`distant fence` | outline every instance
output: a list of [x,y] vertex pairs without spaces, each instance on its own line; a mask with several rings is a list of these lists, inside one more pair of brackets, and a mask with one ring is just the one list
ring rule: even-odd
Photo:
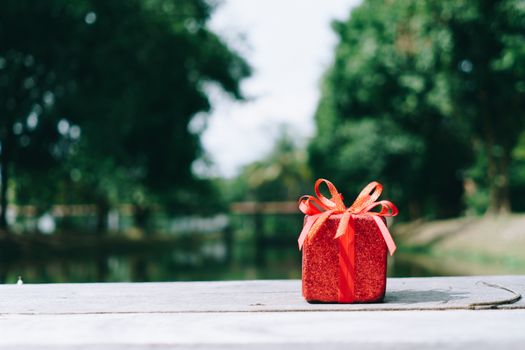
[[263,214],[298,214],[298,209],[297,202],[290,201],[270,202],[257,202],[251,201],[249,202],[237,202],[233,203],[230,207],[232,213],[237,214],[254,214],[258,213]]
[[[95,215],[97,210],[96,206],[92,204],[73,204],[71,205],[52,205],[47,212],[49,214],[55,217],[76,216],[82,216]],[[39,214],[36,206],[32,205],[10,205],[8,208],[9,215],[20,216],[35,216]],[[116,206],[116,209],[121,213],[127,215],[132,215],[133,211],[133,205],[129,204],[121,204]]]
[[[230,226],[235,226],[235,222],[243,221],[256,236],[262,238],[267,233],[275,230],[275,226],[282,227],[282,219],[286,222],[295,217],[302,215],[298,210],[296,202],[288,201],[260,202],[248,201],[246,202],[235,202],[231,204],[229,213],[223,213],[205,217],[197,215],[173,216],[162,214],[158,207],[153,207],[152,229],[168,233],[198,233],[221,232]],[[38,230],[44,233],[52,233],[58,228],[63,228],[69,225],[68,229],[76,227],[89,230],[96,227],[97,206],[92,204],[80,204],[70,205],[58,204],[50,206],[44,213],[34,205],[13,205],[8,207],[8,221],[12,226],[21,231],[29,231]],[[121,204],[112,207],[108,214],[107,221],[109,231],[115,231],[126,230],[133,226],[133,204]],[[270,224],[269,221],[275,221],[278,216],[281,223]],[[295,223],[283,226],[296,227]]]

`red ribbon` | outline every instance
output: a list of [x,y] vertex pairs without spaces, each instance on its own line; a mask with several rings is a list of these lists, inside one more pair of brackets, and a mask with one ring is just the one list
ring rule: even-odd
[[[329,217],[333,215],[342,214],[334,239],[336,239],[348,233],[353,241],[353,228],[350,223],[355,215],[368,215],[372,217],[378,226],[388,248],[390,255],[395,252],[396,246],[388,229],[381,217],[397,216],[398,212],[398,208],[391,202],[386,200],[376,201],[382,192],[383,186],[377,182],[371,182],[363,189],[351,206],[347,208],[344,204],[343,197],[332,183],[325,179],[318,179],[315,184],[314,188],[316,197],[307,195],[299,198],[299,208],[303,213],[307,215],[306,220],[298,240],[299,245],[299,249],[301,249],[306,239],[312,239]],[[321,194],[319,187],[322,183],[326,184],[331,195],[330,200]],[[379,213],[371,210],[378,207],[380,208]]]
[[[344,205],[343,198],[336,188],[330,181],[323,179],[318,179],[315,184],[315,193],[317,197],[309,196],[302,196],[299,201],[299,208],[306,216],[306,220],[298,240],[300,250],[305,241],[314,237],[325,222],[333,215],[341,215],[334,239],[338,239],[339,253],[339,266],[338,301],[343,303],[355,301],[355,287],[354,283],[355,277],[355,246],[354,242],[355,234],[352,222],[355,215],[369,215],[374,219],[385,241],[391,256],[395,252],[396,246],[385,223],[381,217],[394,216],[398,214],[398,209],[393,203],[384,200],[376,202],[382,191],[382,185],[377,182],[372,182],[363,189],[349,209]],[[327,198],[320,193],[319,189],[320,183],[326,183],[332,198]],[[381,208],[379,212],[371,210],[377,207]]]

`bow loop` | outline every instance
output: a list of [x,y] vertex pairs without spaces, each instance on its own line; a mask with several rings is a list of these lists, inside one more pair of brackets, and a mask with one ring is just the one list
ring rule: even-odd
[[[363,210],[371,215],[377,215],[387,217],[392,217],[397,215],[398,213],[398,209],[392,202],[384,200],[378,202],[374,202]],[[375,208],[379,206],[381,211],[377,212],[375,212],[371,210]]]
[[[332,183],[325,179],[320,178],[315,183],[314,189],[316,196],[304,196],[299,199],[299,210],[309,217],[308,224],[304,226],[299,239],[299,247],[301,250],[304,240],[314,237],[324,223],[331,215],[338,214],[343,214],[338,226],[336,234],[334,238],[338,238],[343,235],[351,228],[350,221],[354,215],[368,215],[372,216],[377,224],[386,243],[391,255],[396,249],[394,242],[386,226],[379,217],[389,217],[398,215],[398,209],[392,202],[384,200],[376,201],[382,193],[383,187],[381,184],[375,181],[368,184],[359,194],[351,206],[346,208],[343,201],[343,197]],[[329,191],[331,198],[327,198],[320,192],[319,188],[321,184],[325,184]],[[377,207],[381,209],[378,211],[371,211]]]
[[366,208],[375,203],[375,202],[379,197],[382,192],[383,186],[375,181],[368,184],[360,193],[352,205],[349,210],[354,213],[367,212]]
[[[323,204],[329,209],[335,209],[339,211],[343,211],[347,208],[344,205],[341,194],[337,190],[335,186],[329,181],[321,178],[317,180],[315,184],[314,189],[316,195]],[[322,183],[326,184],[328,188],[331,195],[330,199],[326,198],[320,191],[319,187]]]
[[324,205],[316,198],[308,195],[304,196],[299,199],[299,207],[300,211],[307,215],[313,215],[318,214],[322,212],[322,209],[326,209]]

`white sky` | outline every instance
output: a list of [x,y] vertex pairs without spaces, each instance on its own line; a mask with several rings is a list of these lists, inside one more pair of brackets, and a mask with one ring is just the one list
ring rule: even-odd
[[[271,150],[280,125],[287,124],[302,143],[315,132],[313,116],[318,101],[320,78],[332,61],[336,38],[330,26],[332,19],[346,19],[352,7],[358,4],[358,0],[227,0],[216,11],[210,22],[210,28],[223,37],[228,44],[240,52],[254,69],[253,75],[242,83],[242,91],[249,100],[245,102],[232,101],[217,89],[209,88],[213,109],[207,123],[207,128],[202,136],[203,146],[215,164],[212,171],[217,175],[234,176],[242,165],[258,159]],[[194,124],[202,124],[197,117]]]

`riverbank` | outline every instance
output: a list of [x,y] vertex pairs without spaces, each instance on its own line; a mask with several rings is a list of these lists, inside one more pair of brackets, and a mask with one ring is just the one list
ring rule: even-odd
[[[15,283],[20,275],[27,283],[158,281],[232,280],[261,279],[297,279],[301,277],[301,253],[297,248],[295,231],[272,232],[272,236],[260,242],[248,227],[244,230],[237,230],[226,236],[221,232],[204,234],[192,233],[180,235],[110,233],[101,235],[85,232],[60,232],[52,235],[32,234],[14,234],[7,238],[0,236],[0,283]],[[399,249],[389,260],[388,276],[393,277],[417,277],[436,276],[525,274],[525,215],[512,215],[507,217],[487,218],[460,218],[449,220],[392,225],[392,232]]]
[[420,266],[436,271],[435,275],[471,275],[494,274],[525,274],[525,214],[513,214],[503,216],[467,217],[427,222],[420,221],[396,225],[394,229],[403,259],[409,259],[416,262]]

